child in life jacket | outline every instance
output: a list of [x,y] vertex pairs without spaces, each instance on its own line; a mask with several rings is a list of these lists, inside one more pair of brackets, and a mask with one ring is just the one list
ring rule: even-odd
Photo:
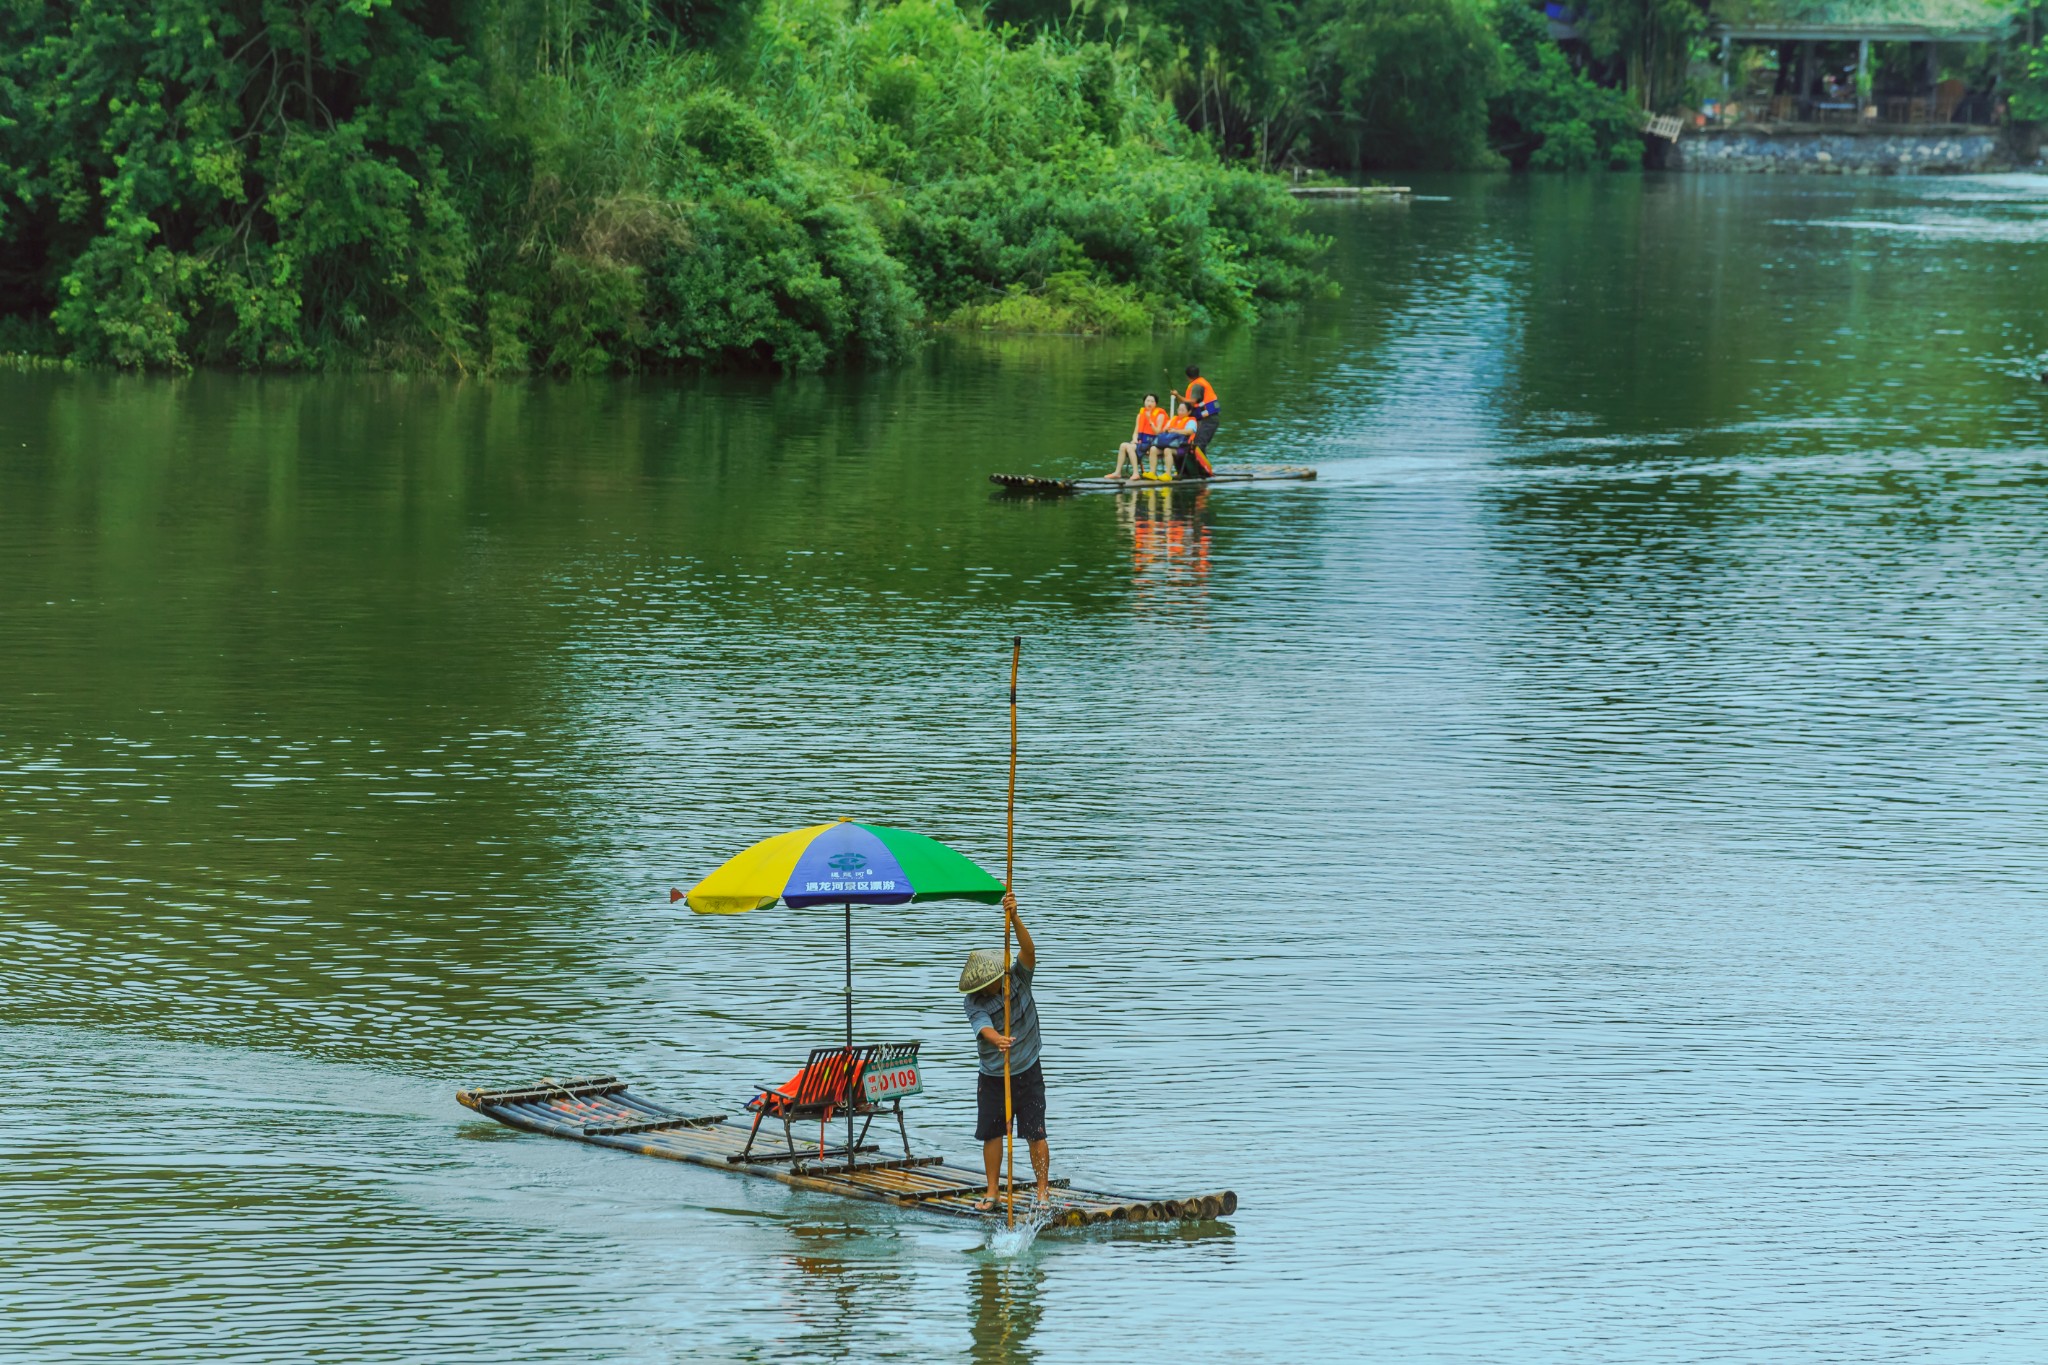
[[[1145,477],[1149,479],[1169,479],[1184,470],[1196,429],[1196,419],[1191,415],[1185,402],[1178,402],[1176,406],[1174,416],[1168,420],[1165,431],[1157,438],[1147,453]],[[1165,472],[1160,472],[1155,463],[1155,458],[1164,460]]]

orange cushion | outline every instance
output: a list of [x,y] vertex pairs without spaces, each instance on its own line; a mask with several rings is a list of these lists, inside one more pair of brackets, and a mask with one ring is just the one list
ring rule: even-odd
[[784,1106],[794,1099],[807,1068],[801,1069],[778,1089],[761,1091],[746,1105],[748,1109],[765,1109],[772,1114],[779,1114]]

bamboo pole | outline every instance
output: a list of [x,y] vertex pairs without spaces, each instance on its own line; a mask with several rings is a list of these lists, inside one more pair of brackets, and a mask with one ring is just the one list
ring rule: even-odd
[[[850,901],[845,904],[845,1007],[846,1053],[842,1064],[846,1069],[846,1090],[848,1170],[852,1170],[856,1160],[854,1130],[856,1099],[853,1088],[856,1078],[853,1074],[853,1012],[851,940],[852,926],[852,905]],[[821,1148],[823,1143],[821,1127]]]
[[[1021,653],[1021,635],[1013,638],[1012,669],[1009,694],[1010,716],[1010,752],[1006,828],[1006,864],[1005,885],[1006,897],[1014,891],[1014,847],[1018,734],[1017,690]],[[1006,1225],[1014,1229],[1015,1177],[1014,1147],[1015,1143],[1010,1051],[1004,1048],[1004,1082],[1006,1165],[1005,1179]],[[1003,962],[1004,1037],[1011,1037],[1011,985],[1010,981],[1011,913],[1006,904],[1004,911]]]

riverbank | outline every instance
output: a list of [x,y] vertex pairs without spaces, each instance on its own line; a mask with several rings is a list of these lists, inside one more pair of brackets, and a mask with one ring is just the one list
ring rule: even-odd
[[1801,125],[1775,124],[1714,127],[1686,131],[1664,154],[1664,169],[1697,172],[1743,172],[1835,175],[1978,174],[2011,170],[2032,162],[2039,150],[2039,138],[2029,130],[1987,126]]

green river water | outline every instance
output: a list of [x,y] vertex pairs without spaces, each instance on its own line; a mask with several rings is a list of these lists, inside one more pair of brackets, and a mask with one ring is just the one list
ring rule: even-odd
[[[1195,340],[943,339],[907,369],[812,378],[541,382],[0,374],[0,1044],[11,1094],[1,1131],[0,1358],[29,1361],[1349,1360],[1409,1362],[2038,1361],[2048,1354],[2048,1003],[2048,450],[2041,439],[2048,179],[1448,179],[1407,205],[1323,210],[1343,295],[1291,321]],[[1025,635],[1018,885],[1038,946],[1055,1167],[1080,1185],[1240,1194],[1228,1227],[1052,1235],[1004,1256],[968,1227],[500,1129],[454,1104],[457,1085],[614,1070],[656,1099],[726,1108],[837,1033],[838,913],[689,917],[666,897],[765,833],[843,815],[924,830],[1001,867],[1008,636]],[[973,1049],[953,986],[963,956],[999,931],[985,906],[862,911],[856,934],[862,1032],[926,1040],[917,1137],[969,1156]],[[1004,500],[985,474],[1103,469],[1140,393],[1193,355],[1222,392],[1224,459],[1316,463],[1316,483],[1055,501]]]

